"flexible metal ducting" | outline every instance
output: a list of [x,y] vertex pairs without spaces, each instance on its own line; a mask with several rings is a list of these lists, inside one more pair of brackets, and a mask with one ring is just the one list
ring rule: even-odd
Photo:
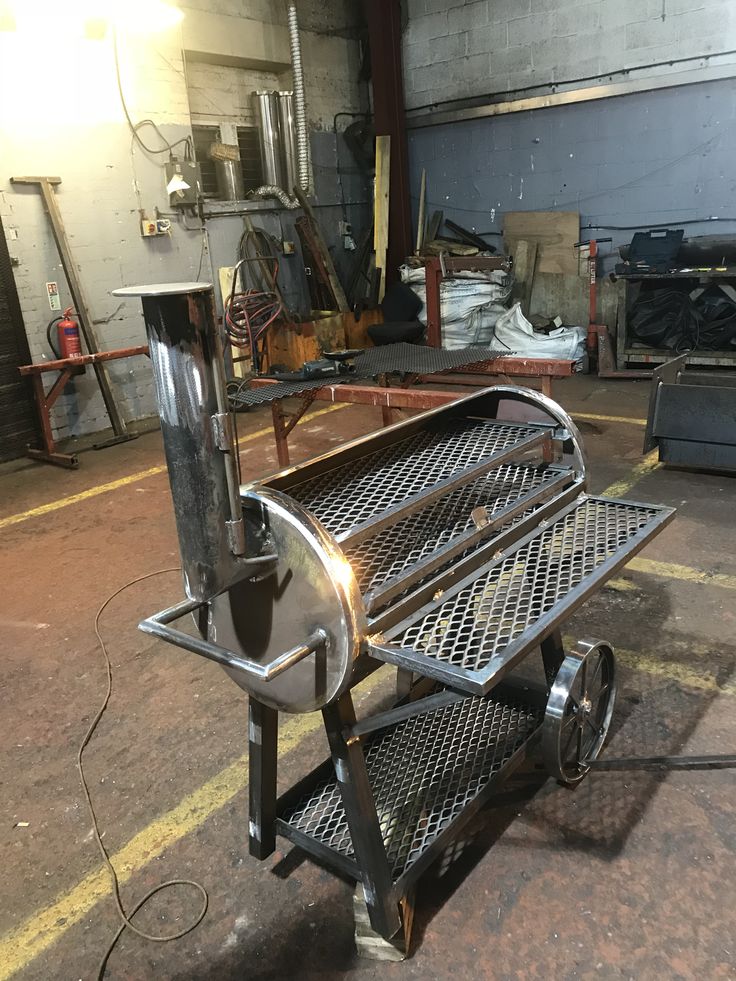
[[295,0],[288,0],[288,23],[293,75],[294,109],[296,128],[297,154],[297,173],[300,188],[307,194],[310,189],[310,155],[307,125],[304,79],[297,13],[297,5]]
[[[287,0],[287,15],[293,75],[293,99],[296,136],[297,173],[298,185],[305,194],[311,190],[310,169],[310,155],[303,70],[296,1]],[[275,197],[287,208],[295,209],[299,207],[298,201],[278,187],[271,185],[264,185],[253,191],[254,197]]]
[[285,207],[292,210],[300,207],[298,200],[289,196],[283,189],[275,185],[264,185],[253,191],[253,196],[262,197],[275,197]]

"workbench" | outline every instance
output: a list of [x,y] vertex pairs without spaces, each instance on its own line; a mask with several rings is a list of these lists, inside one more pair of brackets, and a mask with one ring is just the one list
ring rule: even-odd
[[[148,354],[148,345],[82,355],[78,357],[55,360],[20,366],[18,370],[21,375],[30,378],[33,386],[34,396],[39,418],[42,444],[40,448],[27,446],[27,454],[30,458],[68,468],[78,468],[78,457],[74,454],[61,453],[57,450],[52,428],[50,416],[51,409],[70,380],[76,375],[83,374],[86,366],[100,364],[108,361]],[[47,393],[44,388],[42,375],[54,371],[60,372]],[[114,439],[110,442],[117,442],[131,438],[128,434]]]
[[[289,465],[288,437],[313,401],[369,405],[382,408],[383,425],[393,424],[393,409],[424,410],[441,406],[460,397],[460,393],[439,391],[413,387],[416,383],[443,384],[483,387],[508,381],[512,377],[533,377],[541,379],[543,395],[551,396],[552,379],[571,376],[575,370],[575,361],[533,359],[510,357],[500,357],[467,366],[459,367],[452,373],[412,374],[406,376],[401,386],[389,386],[386,374],[379,375],[379,384],[328,382],[291,396],[287,395],[271,401],[271,407],[278,462],[282,468]],[[277,380],[265,378],[252,378],[249,386],[256,390],[279,384]],[[299,398],[299,405],[293,413],[286,413],[282,405],[287,397]]]

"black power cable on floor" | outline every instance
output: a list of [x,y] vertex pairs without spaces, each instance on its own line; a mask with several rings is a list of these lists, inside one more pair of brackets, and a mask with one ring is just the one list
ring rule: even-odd
[[[160,575],[180,571],[179,566],[149,573],[131,580],[113,592],[102,604],[95,615],[94,630],[105,662],[107,681],[106,694],[79,747],[77,755],[77,766],[84,796],[92,824],[93,835],[110,878],[113,897],[121,924],[99,963],[97,974],[98,981],[103,978],[108,960],[125,929],[128,928],[141,938],[155,942],[168,942],[182,938],[196,928],[202,921],[207,911],[209,898],[206,890],[199,882],[187,879],[171,879],[157,885],[135,904],[130,913],[126,913],[120,898],[118,876],[102,840],[95,811],[83,767],[83,753],[105,712],[112,694],[112,665],[106,645],[99,628],[100,619],[104,611],[113,600],[131,586]],[[179,885],[190,886],[202,895],[202,908],[192,923],[174,933],[160,936],[150,934],[136,927],[131,921],[132,917],[156,894],[167,888]]]

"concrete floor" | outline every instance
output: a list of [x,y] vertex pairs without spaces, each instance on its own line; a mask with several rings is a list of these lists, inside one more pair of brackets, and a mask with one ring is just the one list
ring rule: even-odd
[[[182,940],[162,946],[125,935],[109,963],[107,978],[137,979],[423,978],[736,978],[736,773],[592,773],[575,792],[527,780],[517,801],[485,810],[459,859],[444,876],[431,874],[419,885],[413,957],[400,965],[357,960],[352,939],[351,886],[286,849],[262,864],[248,858],[245,780],[246,697],[216,666],[159,644],[135,630],[138,619],[182,597],[178,575],[169,573],[130,588],[107,608],[102,624],[115,669],[113,699],[85,759],[104,839],[123,872],[122,895],[128,906],[165,877],[197,878],[209,890],[209,911],[202,925]],[[2,527],[3,519],[162,465],[160,436],[152,433],[129,444],[83,455],[78,473],[37,465],[0,476],[0,523],[4,670],[1,685],[4,751],[0,763],[4,818],[0,841],[0,977],[89,979],[118,924],[91,835],[74,764],[79,742],[104,692],[104,669],[93,631],[93,615],[104,599],[127,580],[179,562],[166,473],[154,473]],[[567,625],[567,635],[606,637],[620,650],[620,688],[609,754],[736,751],[734,614],[736,555],[733,546],[736,479],[657,468],[643,473],[626,496],[679,507],[678,518],[645,552],[646,569],[628,569]],[[642,426],[585,416],[644,417],[649,384],[577,378],[557,385],[556,395],[581,421],[589,452],[593,492],[629,477],[641,460]],[[351,406],[303,422],[292,441],[295,462],[379,426],[379,411]],[[284,719],[281,782],[288,784],[326,754],[318,717]],[[146,928],[167,933],[191,918],[199,900],[181,888],[156,899],[140,920]],[[276,469],[272,439],[263,435],[244,443],[242,461],[247,478]],[[362,701],[385,699],[393,680],[386,667],[363,688]],[[241,435],[269,427],[270,413],[260,411],[241,418]]]

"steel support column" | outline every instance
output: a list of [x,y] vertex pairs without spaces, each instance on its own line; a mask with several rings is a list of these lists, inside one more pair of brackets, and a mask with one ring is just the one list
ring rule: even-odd
[[376,134],[391,136],[391,160],[389,214],[389,235],[387,257],[387,280],[389,284],[398,278],[398,268],[412,251],[412,222],[410,200],[410,187],[401,54],[401,6],[399,0],[364,0],[363,4],[368,28],[371,58],[374,118]]

